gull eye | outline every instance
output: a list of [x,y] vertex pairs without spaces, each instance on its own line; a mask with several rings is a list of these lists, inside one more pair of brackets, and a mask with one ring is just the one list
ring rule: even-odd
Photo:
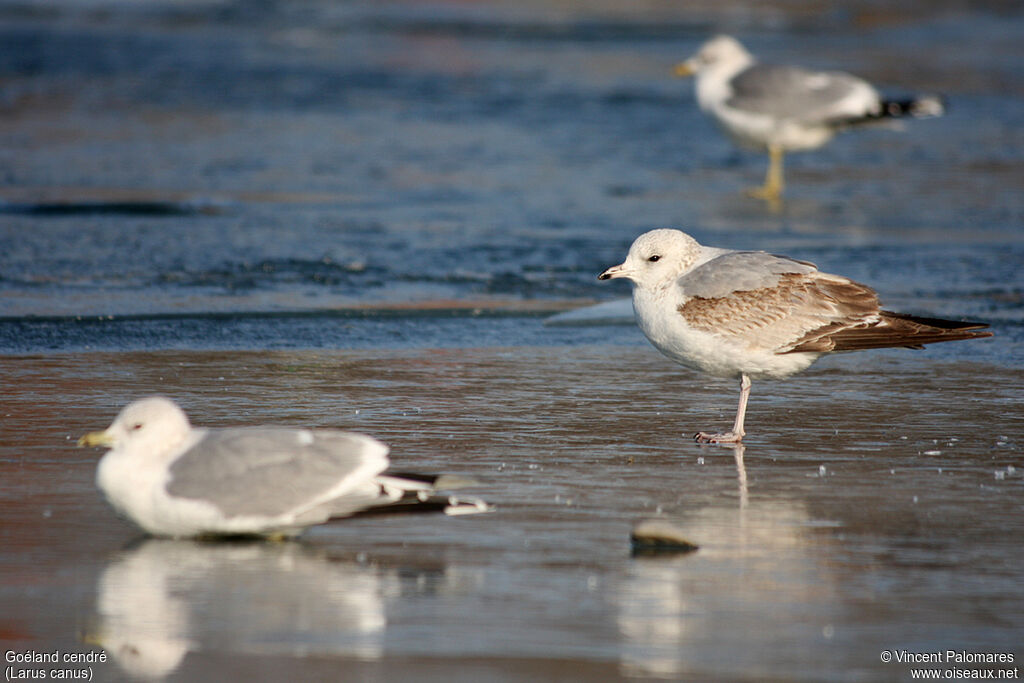
[[143,425],[143,423],[136,423],[131,426],[131,431],[136,431],[142,429]]
[[651,256],[647,259],[650,262],[656,262],[660,260],[661,256],[656,254]]

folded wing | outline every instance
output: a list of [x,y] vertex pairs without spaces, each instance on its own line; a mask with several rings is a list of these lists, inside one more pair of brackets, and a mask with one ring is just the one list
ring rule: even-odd
[[228,517],[250,515],[270,517],[286,514],[298,514],[327,502],[350,495],[362,501],[365,496],[358,490],[388,466],[387,446],[365,435],[333,430],[309,430],[262,428],[237,428],[233,429],[209,430],[201,440],[172,464],[166,489],[171,496],[195,499],[214,505]]
[[912,316],[881,310],[877,295],[871,288],[844,277],[819,272],[812,264],[759,252],[733,252],[711,260],[682,277],[678,282],[685,298],[678,310],[690,327],[716,334],[731,342],[774,349],[776,353],[812,352],[819,353],[890,347],[922,348],[923,344],[989,336],[990,332],[978,332],[987,325]]
[[725,103],[732,108],[804,123],[827,123],[859,118],[879,110],[879,97],[874,88],[864,80],[842,72],[812,71],[797,67],[758,64],[746,69],[731,80],[732,95]]

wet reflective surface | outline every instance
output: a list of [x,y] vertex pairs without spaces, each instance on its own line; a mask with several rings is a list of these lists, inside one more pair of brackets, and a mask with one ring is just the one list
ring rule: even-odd
[[[937,362],[899,353],[830,359],[790,382],[755,383],[745,450],[695,446],[682,433],[731,421],[735,387],[668,371],[657,354],[639,345],[393,351],[149,352],[25,356],[2,361],[10,386],[3,448],[5,638],[15,647],[104,648],[118,663],[103,672],[168,672],[182,679],[228,672],[301,671],[407,675],[421,666],[460,679],[509,675],[506,668],[551,677],[570,664],[605,677],[884,680],[907,675],[907,667],[877,661],[883,648],[1016,651],[1024,622],[1020,539],[1024,496],[1020,394],[1024,372],[968,363]],[[492,514],[463,518],[437,516],[355,519],[314,528],[295,544],[216,544],[141,540],[136,531],[113,516],[92,487],[97,453],[72,448],[74,436],[105,423],[127,397],[159,391],[178,397],[203,424],[301,424],[364,430],[390,443],[398,467],[470,475],[484,482],[478,492],[499,508]],[[690,555],[631,558],[628,539],[632,523],[651,516],[667,517],[701,548]]]
[[[2,2],[0,198],[0,503],[0,640],[5,651],[107,652],[94,679],[595,680],[910,680],[910,664],[881,662],[882,651],[1024,653],[1024,528],[1024,143],[1024,16],[1001,4],[879,7],[867,2],[814,11],[791,5],[580,4],[82,3],[67,0],[47,6]],[[73,448],[78,435],[107,425],[125,402],[157,391],[176,398],[200,426],[278,424],[359,429],[390,443],[397,467],[477,477],[493,514],[354,519],[317,527],[292,544],[200,543],[146,539],[110,511],[92,484],[98,452]],[[597,284],[596,273],[621,260],[635,234],[660,224],[683,227],[708,244],[782,252],[874,285],[893,310],[990,321],[994,339],[827,358],[788,382],[754,382],[745,449],[697,447],[688,435],[731,424],[738,387],[671,366],[621,316],[582,308],[626,296],[627,288]],[[715,30],[734,31],[766,58],[850,69],[894,92],[940,91],[950,99],[950,115],[889,130],[858,131],[789,161],[787,201],[775,210],[741,193],[762,178],[764,158],[734,150],[696,110],[689,85],[669,78],[669,68]],[[633,558],[628,537],[636,521],[664,517],[701,548],[696,553]]]

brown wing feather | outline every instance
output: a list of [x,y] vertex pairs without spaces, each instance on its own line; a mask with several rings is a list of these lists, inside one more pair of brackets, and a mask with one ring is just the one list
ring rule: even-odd
[[877,295],[870,287],[842,277],[818,272],[802,274],[783,274],[774,287],[732,292],[728,296],[713,298],[693,297],[677,309],[691,327],[713,333],[745,340],[752,345],[774,347],[777,353],[813,352],[821,353],[893,347],[923,348],[924,344],[992,336],[990,332],[979,332],[986,324],[917,317],[880,310]]
[[990,337],[993,333],[980,330],[989,326],[982,323],[953,321],[941,319],[918,317],[881,310],[880,320],[874,324],[850,327],[832,326],[812,331],[785,353],[809,351],[851,351],[878,348],[900,347],[923,349],[925,344],[976,338]]
[[[781,352],[788,352],[794,344],[812,344],[822,334],[861,325],[865,326],[876,320],[879,312],[877,294],[868,287],[848,279],[819,272],[783,274],[777,285],[761,289],[733,292],[727,296],[715,298],[693,297],[677,309],[691,327],[723,335],[744,338],[752,345],[775,347]],[[818,349],[804,348],[809,351]]]

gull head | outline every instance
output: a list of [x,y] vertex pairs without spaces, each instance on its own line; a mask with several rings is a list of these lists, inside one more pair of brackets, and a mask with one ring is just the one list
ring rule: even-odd
[[736,73],[747,66],[753,63],[754,59],[738,40],[728,35],[719,35],[705,42],[694,56],[674,67],[674,74],[679,77],[698,75],[712,71],[723,71],[731,74]]
[[653,289],[673,281],[692,266],[700,256],[701,248],[697,241],[682,231],[671,229],[658,229],[642,234],[634,241],[624,262],[607,269],[598,276],[599,280],[626,278],[639,287]]
[[103,431],[89,433],[81,437],[77,442],[79,446],[105,446],[116,449],[121,448],[130,448],[133,452],[160,453],[181,442],[190,433],[190,426],[186,414],[169,398],[155,396],[136,401],[125,407],[110,426]]

